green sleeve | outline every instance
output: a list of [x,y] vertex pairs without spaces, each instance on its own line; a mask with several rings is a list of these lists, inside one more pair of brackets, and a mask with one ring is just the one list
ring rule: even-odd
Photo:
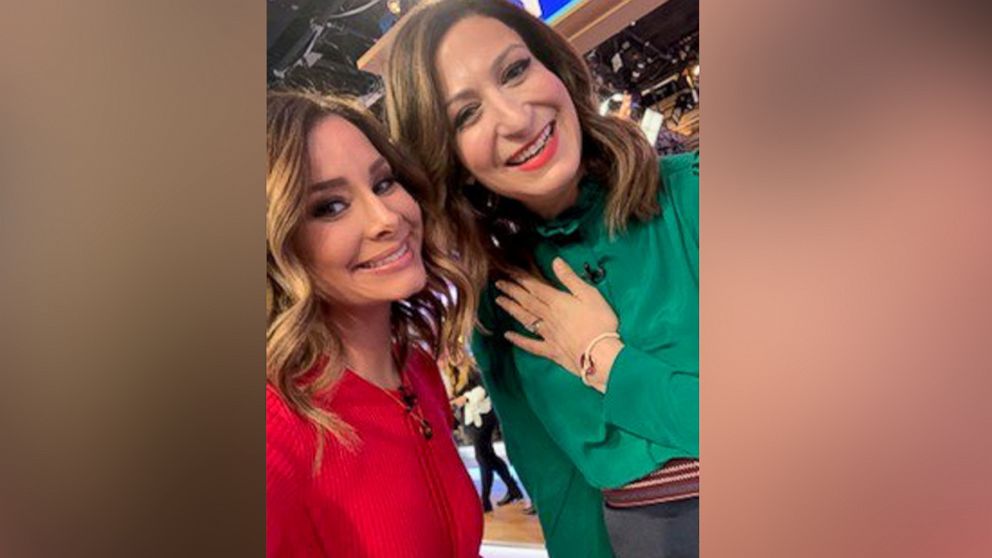
[[690,239],[697,249],[699,245],[699,151],[660,158],[659,162],[660,178],[663,183],[663,189],[662,196],[670,201],[679,220],[683,233]]
[[[690,368],[675,366],[627,344],[619,354],[612,368],[604,400],[604,415],[607,422],[641,437],[665,446],[680,448],[698,457],[699,406],[698,357],[696,365]],[[659,162],[660,177],[663,183],[662,204],[667,203],[674,214],[682,237],[687,240],[688,256],[694,274],[698,278],[699,208],[699,151],[661,158]]]
[[645,352],[626,345],[618,355],[611,370],[604,399],[604,417],[607,422],[636,435],[661,445],[683,449],[693,456],[698,456],[699,434],[699,391],[698,370],[681,370]]
[[574,557],[609,558],[613,556],[603,518],[601,492],[589,485],[568,457],[552,439],[524,397],[517,375],[511,349],[491,319],[494,315],[488,307],[480,309],[480,320],[493,334],[486,334],[476,331],[472,341],[472,349],[500,422],[508,457],[536,507],[550,558],[570,558]]

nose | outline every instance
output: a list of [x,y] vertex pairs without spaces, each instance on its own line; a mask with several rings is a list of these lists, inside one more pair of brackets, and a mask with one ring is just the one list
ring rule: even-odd
[[499,135],[512,138],[525,135],[530,131],[533,115],[533,111],[529,104],[518,99],[513,95],[505,93],[500,93],[493,96],[489,103],[493,109],[497,119],[496,130]]
[[401,218],[400,214],[388,205],[382,197],[370,193],[367,198],[366,207],[366,230],[369,237],[375,239],[388,239],[395,235],[400,228]]

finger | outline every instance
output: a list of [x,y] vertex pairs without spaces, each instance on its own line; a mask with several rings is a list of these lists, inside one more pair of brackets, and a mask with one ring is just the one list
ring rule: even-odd
[[532,354],[554,360],[552,350],[548,343],[542,340],[529,338],[518,334],[514,332],[505,332],[504,337],[516,346]]
[[509,281],[496,281],[497,288],[525,308],[535,314],[543,314],[543,310],[548,304],[520,285]]
[[534,322],[541,318],[529,311],[513,300],[507,297],[500,296],[495,299],[496,303],[521,324],[525,327],[529,329]]
[[565,262],[563,258],[556,257],[553,262],[552,267],[555,274],[559,280],[572,294],[577,296],[585,292],[592,287],[576,274],[570,266]]
[[546,304],[550,304],[556,297],[561,295],[562,292],[543,281],[532,277],[522,275],[515,278],[525,290]]

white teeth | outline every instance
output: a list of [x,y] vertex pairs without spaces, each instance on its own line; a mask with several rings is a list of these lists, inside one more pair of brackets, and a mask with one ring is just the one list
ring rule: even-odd
[[535,143],[523,153],[507,162],[514,165],[523,164],[541,152],[550,138],[553,130],[552,124],[549,124]]
[[398,250],[383,258],[360,265],[361,268],[368,269],[372,269],[385,266],[396,261],[405,255],[409,250],[408,244],[404,243]]

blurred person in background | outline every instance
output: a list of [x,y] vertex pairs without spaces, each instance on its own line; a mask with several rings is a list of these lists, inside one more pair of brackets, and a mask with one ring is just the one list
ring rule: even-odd
[[507,489],[506,495],[497,502],[497,506],[503,506],[522,499],[523,495],[506,462],[497,455],[493,446],[494,433],[499,424],[478,371],[470,357],[463,354],[455,358],[446,358],[443,362],[452,381],[452,405],[459,409],[466,433],[472,443],[476,460],[479,466],[481,479],[481,498],[484,512],[492,512],[491,491],[495,473],[499,475]]

